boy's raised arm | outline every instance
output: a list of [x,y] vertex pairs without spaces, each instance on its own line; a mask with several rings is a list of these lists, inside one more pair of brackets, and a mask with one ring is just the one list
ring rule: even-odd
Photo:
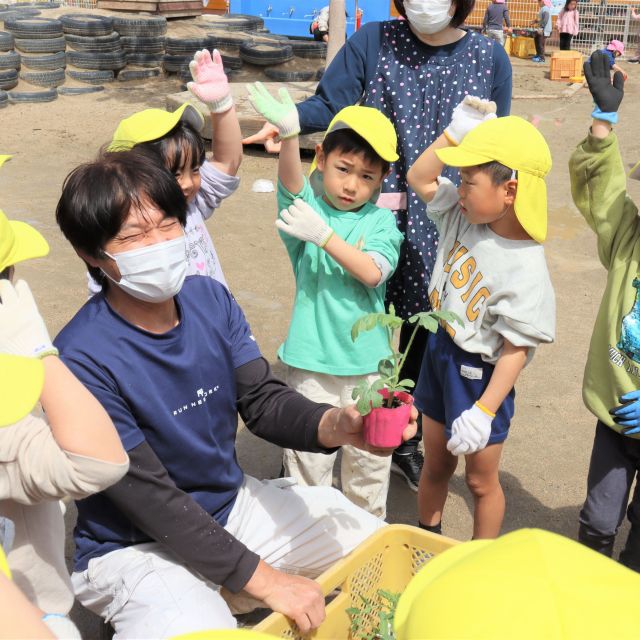
[[224,72],[222,60],[219,51],[214,49],[212,57],[208,50],[197,51],[189,66],[194,81],[187,84],[190,92],[209,108],[212,122],[212,141],[213,157],[212,164],[222,172],[232,176],[236,175],[242,160],[243,151],[241,130],[233,102],[227,77]]
[[280,100],[273,97],[262,83],[257,82],[252,85],[247,85],[250,100],[257,112],[264,116],[267,121],[278,127],[282,141],[278,166],[278,178],[283,187],[292,194],[298,194],[302,191],[304,184],[302,165],[300,158],[299,141],[300,126],[298,112],[295,105],[286,88],[282,87],[279,91]]

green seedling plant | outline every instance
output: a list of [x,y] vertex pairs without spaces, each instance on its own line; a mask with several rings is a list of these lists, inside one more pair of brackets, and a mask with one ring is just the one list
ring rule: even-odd
[[[393,623],[396,610],[401,593],[394,593],[379,589],[376,594],[377,598],[368,598],[358,594],[362,603],[362,607],[351,607],[345,610],[351,617],[350,637],[354,640],[395,640],[395,634],[393,628]],[[378,625],[376,629],[369,631],[371,620],[377,617]]]
[[[395,331],[400,329],[405,320],[396,315],[394,306],[390,305],[388,313],[369,313],[358,319],[354,324],[351,331],[351,337],[354,342],[362,332],[369,331],[379,326],[386,330],[390,352],[388,356],[380,360],[378,366],[378,373],[380,377],[371,384],[364,380],[352,391],[352,397],[360,414],[364,417],[374,409],[384,407],[393,408],[396,392],[409,392],[415,385],[415,381],[408,378],[400,379],[401,370],[412,345],[418,329],[422,327],[432,333],[436,333],[441,322],[450,323],[456,322],[462,326],[463,322],[457,314],[449,311],[440,311],[420,312],[410,317],[406,322],[413,324],[414,328],[404,352],[400,352],[394,345],[394,337]],[[379,392],[386,387],[389,396],[386,400]]]

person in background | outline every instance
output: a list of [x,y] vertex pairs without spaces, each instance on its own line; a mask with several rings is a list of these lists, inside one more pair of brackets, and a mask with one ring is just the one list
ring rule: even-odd
[[325,5],[319,12],[313,21],[310,26],[309,31],[316,41],[319,41],[327,43],[329,39],[329,21],[330,7]]
[[579,30],[579,13],[577,7],[577,0],[567,0],[564,7],[560,12],[557,19],[555,27],[559,34],[559,42],[560,50],[570,50],[572,38],[578,34]]
[[[640,33],[636,34],[637,42],[637,48],[634,56],[626,61],[633,64],[640,63]],[[633,20],[640,21],[640,13],[636,12],[636,10],[633,6],[631,9],[631,16]]]
[[[509,115],[511,102],[512,74],[510,60],[503,47],[479,34],[461,27],[475,6],[475,0],[394,0],[395,7],[405,19],[366,23],[343,46],[325,72],[314,95],[297,106],[302,133],[325,131],[338,111],[349,105],[361,104],[379,109],[391,120],[397,133],[399,159],[392,163],[390,172],[383,182],[382,189],[377,205],[394,211],[398,227],[405,237],[397,269],[387,284],[386,305],[393,304],[398,315],[404,318],[430,309],[427,291],[437,249],[438,235],[435,225],[426,215],[426,206],[408,186],[405,174],[420,154],[441,134],[451,118],[453,108],[467,93],[496,101],[498,116]],[[412,490],[416,492],[424,459],[418,448],[420,435],[394,452],[391,469],[402,476]],[[406,360],[400,377],[417,380],[427,340],[427,331],[419,330]],[[277,127],[267,122],[259,133],[244,140],[245,144],[263,143],[269,152],[279,151]],[[400,334],[400,350],[405,350],[413,328],[405,322]],[[446,176],[456,183],[460,181],[458,168],[446,167]]]
[[507,33],[512,33],[509,11],[504,0],[493,0],[487,7],[484,15],[483,24],[483,31],[487,37],[497,41],[499,44],[504,45],[504,37],[503,22],[506,27]]
[[536,51],[536,55],[532,57],[532,61],[538,63],[545,63],[545,51],[546,41],[552,32],[551,0],[537,0],[540,8],[538,18],[531,23],[537,28],[534,37]]
[[624,53],[624,45],[621,41],[614,39],[604,48],[599,51],[608,59],[610,71],[615,73],[620,72],[625,82],[628,77],[627,73],[617,64],[617,58],[621,57]]

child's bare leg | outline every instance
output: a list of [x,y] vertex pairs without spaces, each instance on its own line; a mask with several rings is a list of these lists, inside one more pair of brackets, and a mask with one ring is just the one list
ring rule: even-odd
[[466,456],[466,483],[473,495],[475,507],[473,535],[473,539],[488,538],[494,538],[499,535],[505,511],[505,499],[499,479],[499,464],[503,443],[491,445],[476,453]]
[[423,415],[422,422],[425,459],[420,478],[418,492],[418,509],[420,522],[425,525],[436,525],[441,522],[443,509],[448,493],[448,483],[457,466],[458,459],[450,454],[446,448],[447,439],[443,425]]

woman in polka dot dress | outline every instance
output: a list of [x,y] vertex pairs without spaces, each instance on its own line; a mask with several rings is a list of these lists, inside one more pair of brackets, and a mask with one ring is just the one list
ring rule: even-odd
[[[390,208],[396,213],[398,226],[405,236],[398,267],[387,288],[387,303],[394,304],[397,313],[404,317],[429,309],[427,290],[437,249],[437,231],[426,215],[426,206],[407,186],[406,172],[419,155],[439,136],[450,121],[453,109],[466,94],[496,101],[498,116],[509,115],[512,81],[510,60],[501,46],[478,33],[459,28],[473,9],[476,0],[394,0],[394,4],[404,19],[367,23],[349,39],[326,70],[314,96],[297,105],[303,133],[325,130],[336,113],[345,106],[358,103],[376,107],[391,119],[398,135],[399,160],[395,162],[383,186],[378,206]],[[417,488],[422,460],[415,440],[394,453],[392,469],[402,474],[413,489]],[[417,379],[426,342],[426,332],[412,348],[402,376]],[[268,123],[259,134],[246,139],[245,143],[264,142],[267,150],[278,150],[272,139],[279,133]],[[459,183],[459,171],[448,167],[444,173],[455,183]],[[408,336],[403,331],[400,346],[405,347]]]

